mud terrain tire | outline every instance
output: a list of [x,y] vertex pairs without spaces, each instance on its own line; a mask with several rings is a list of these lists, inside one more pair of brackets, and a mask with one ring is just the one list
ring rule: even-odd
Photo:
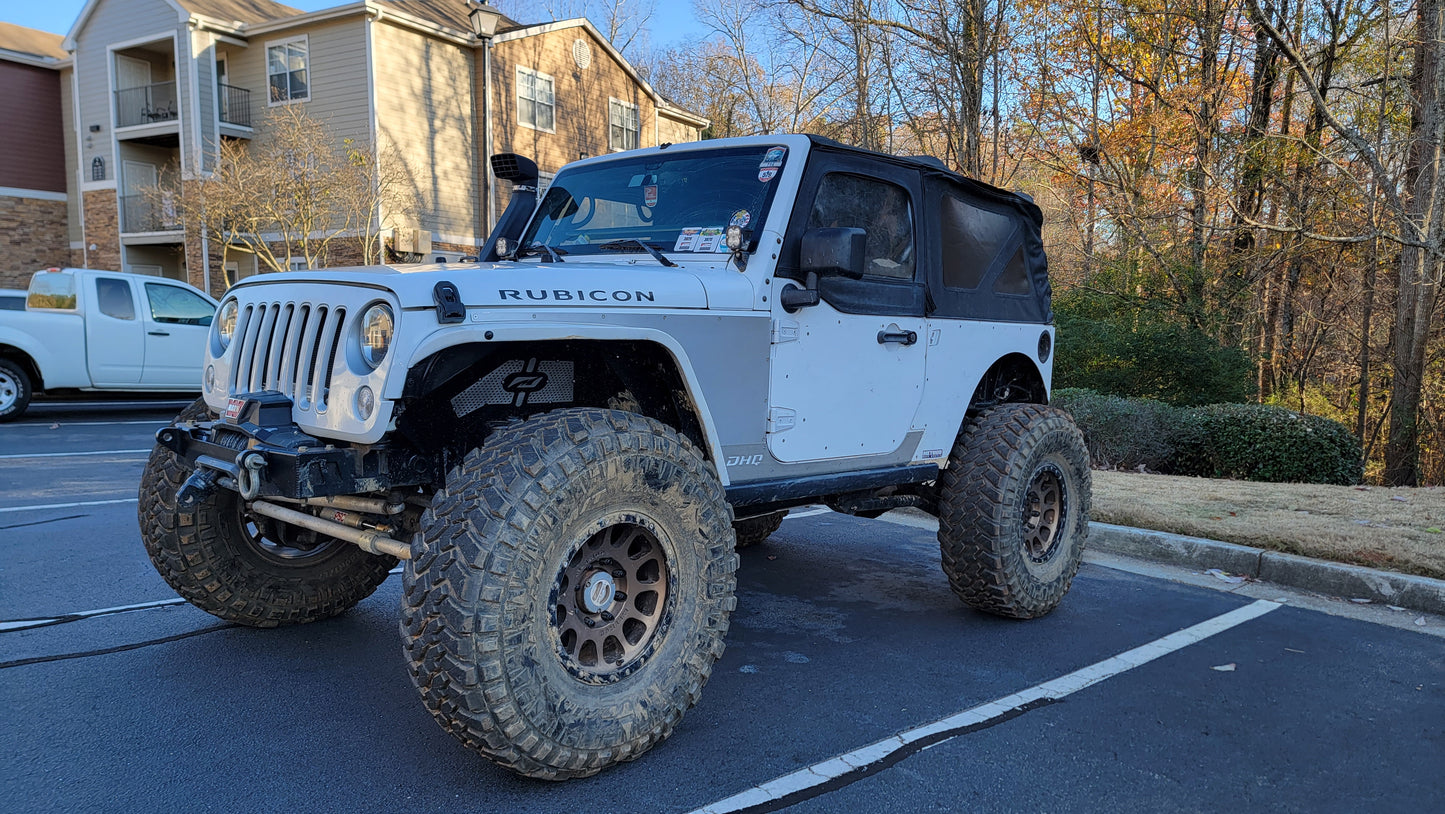
[[741,549],[762,543],[777,531],[786,515],[787,511],[783,511],[735,521],[733,525],[736,536],[736,548]]
[[[141,480],[138,512],[142,539],[154,566],[169,585],[192,604],[224,620],[260,628],[311,622],[341,614],[374,592],[398,561],[391,557],[370,554],[347,542],[321,540],[309,550],[276,545],[253,534],[242,516],[237,493],[220,488],[191,512],[177,509],[175,495],[193,470],[170,450],[157,444],[149,457]],[[211,419],[204,401],[199,400],[181,412],[176,421]]]
[[731,511],[714,469],[688,440],[660,422],[619,410],[568,408],[503,427],[453,469],[423,517],[420,536],[404,571],[401,631],[412,680],[435,719],[465,745],[520,774],[553,781],[587,776],[616,763],[634,759],[668,736],[688,708],[695,704],[722,650],[734,601],[736,567]]
[[1005,617],[1036,618],[1053,610],[1067,592],[1079,566],[1088,530],[1091,483],[1088,454],[1080,432],[1067,414],[1056,408],[1030,404],[1004,404],[968,416],[951,452],[950,463],[939,481],[939,532],[943,569],[956,595],[973,608]]

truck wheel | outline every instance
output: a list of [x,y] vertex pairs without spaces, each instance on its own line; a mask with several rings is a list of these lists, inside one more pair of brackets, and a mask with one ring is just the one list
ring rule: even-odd
[[[373,593],[396,564],[396,558],[369,554],[357,546],[283,524],[246,515],[239,494],[221,487],[190,512],[176,508],[176,494],[193,469],[166,447],[154,447],[141,478],[138,513],[142,538],[150,559],[165,581],[190,603],[222,619],[249,626],[265,628],[316,621],[340,614]],[[203,400],[198,400],[179,415],[177,421],[212,418]]]
[[27,408],[32,394],[32,384],[28,375],[21,366],[8,359],[0,359],[0,423],[13,420],[21,416]]
[[760,516],[743,519],[734,522],[733,526],[736,536],[736,548],[740,549],[760,544],[779,528],[787,512],[783,511]]
[[1087,535],[1091,488],[1089,458],[1081,434],[1067,414],[1055,408],[1030,404],[1004,404],[968,417],[951,453],[950,464],[939,480],[939,535],[943,568],[955,593],[970,607],[1012,618],[1036,618],[1053,610],[1067,592],[1079,566]]
[[695,704],[723,647],[734,599],[736,567],[730,510],[717,474],[690,442],[663,424],[635,414],[605,409],[566,409],[507,426],[461,460],[422,518],[421,537],[404,569],[401,632],[413,682],[432,715],[462,743],[520,774],[552,781],[587,776],[618,762],[634,759],[669,735],[686,710]]

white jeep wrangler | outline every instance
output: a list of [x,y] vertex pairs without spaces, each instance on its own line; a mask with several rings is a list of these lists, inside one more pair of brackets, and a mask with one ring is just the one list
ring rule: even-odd
[[225,295],[209,338],[201,400],[160,433],[140,486],[140,527],[154,566],[185,599],[223,619],[260,627],[315,621],[344,612],[370,594],[404,560],[401,633],[413,680],[431,714],[464,743],[525,776],[577,778],[636,757],[667,736],[694,703],[722,651],[734,600],[737,549],[766,539],[790,507],[819,502],[860,517],[911,506],[939,516],[943,571],[964,603],[1001,616],[1037,617],[1057,606],[1077,570],[1087,531],[1091,476],[1081,435],[1066,414],[1048,406],[1053,334],[1040,212],[1028,199],[953,174],[934,159],[887,157],[804,135],[676,144],[579,161],[561,170],[538,205],[535,164],[511,153],[492,157],[493,172],[517,187],[478,264],[304,271],[248,278]]

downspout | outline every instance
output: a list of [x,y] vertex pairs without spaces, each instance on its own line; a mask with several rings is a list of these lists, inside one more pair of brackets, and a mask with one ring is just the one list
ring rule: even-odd
[[490,158],[494,153],[492,121],[493,117],[492,76],[490,53],[493,46],[492,38],[488,38],[483,45],[484,94],[484,141],[486,148],[483,158],[484,171],[487,187],[487,232],[488,238],[496,224],[496,180],[491,171]]

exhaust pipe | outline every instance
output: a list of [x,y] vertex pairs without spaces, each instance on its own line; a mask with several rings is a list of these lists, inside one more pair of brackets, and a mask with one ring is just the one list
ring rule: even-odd
[[325,520],[312,515],[264,501],[252,501],[250,505],[251,510],[261,515],[352,543],[372,554],[386,554],[406,561],[412,558],[411,547],[407,544],[393,539],[378,531],[359,529],[341,523]]

